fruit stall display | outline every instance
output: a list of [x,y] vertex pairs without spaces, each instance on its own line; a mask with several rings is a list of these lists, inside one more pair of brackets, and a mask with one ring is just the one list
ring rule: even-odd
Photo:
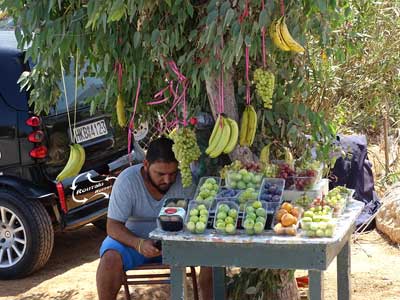
[[[242,189],[235,189],[228,185],[231,181],[226,178],[224,182],[220,177],[202,177],[197,187],[194,199],[190,200],[181,198],[169,198],[164,201],[164,207],[180,207],[186,209],[185,230],[194,234],[208,234],[207,228],[222,234],[235,234],[258,235],[269,232],[278,235],[296,236],[302,231],[302,235],[310,238],[323,237],[332,237],[336,227],[336,221],[345,208],[354,191],[343,187],[338,187],[332,190],[325,196],[311,197],[312,193],[301,191],[296,191],[298,197],[293,200],[288,200],[284,198],[285,179],[281,178],[264,178],[261,174],[261,179],[257,178],[259,174],[248,171],[244,172],[245,168],[240,168],[233,174],[242,174],[240,180],[244,179],[249,183],[260,182],[257,189],[253,186]],[[340,206],[340,214],[337,212]]]

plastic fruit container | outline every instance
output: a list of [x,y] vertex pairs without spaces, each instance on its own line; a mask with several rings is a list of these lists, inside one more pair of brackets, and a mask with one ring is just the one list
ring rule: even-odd
[[246,189],[240,192],[237,198],[240,208],[241,211],[244,210],[245,205],[249,202],[257,201],[259,192],[253,188],[246,188]]
[[166,198],[163,203],[163,207],[181,207],[187,210],[189,199],[185,198],[173,197],[169,198]]
[[180,231],[182,230],[186,212],[184,208],[180,207],[162,207],[157,218],[157,226],[163,230],[165,231],[169,231],[173,232]]
[[290,202],[283,202],[279,207],[274,215],[273,222],[273,229],[276,234],[281,235],[290,235],[294,236],[297,235],[300,224],[300,219],[304,210],[300,207],[292,205]]
[[200,204],[204,204],[210,207],[220,189],[221,182],[221,178],[219,177],[202,177],[199,181],[199,183],[196,190],[194,198],[195,201]]
[[336,227],[336,223],[334,219],[332,219],[316,222],[307,220],[301,219],[301,227],[304,235],[308,237],[332,237],[334,233]]
[[204,232],[207,227],[208,220],[209,216],[209,206],[208,208],[205,204],[194,202],[196,201],[190,201],[189,204],[185,220],[185,226],[186,230],[190,232],[195,234],[199,234],[204,233]]
[[251,235],[260,234],[264,231],[267,219],[268,213],[268,206],[267,202],[263,201],[257,201],[259,200],[247,203],[244,210],[243,220],[241,225],[245,230],[246,234]]
[[235,234],[239,215],[239,206],[235,203],[231,201],[219,201],[217,204],[214,219],[213,226],[219,233],[226,234]]
[[264,176],[260,173],[252,172],[245,169],[242,169],[238,171],[228,171],[225,181],[227,187],[229,188],[241,190],[245,190],[247,188],[253,188],[256,190],[258,190],[261,184],[263,177]]
[[280,203],[282,202],[282,197],[283,191],[285,184],[285,180],[280,178],[264,178],[262,182],[258,196],[258,200],[262,201]]
[[306,176],[298,175],[293,177],[293,184],[288,188],[290,189],[298,191],[305,191],[313,189],[315,185],[318,181],[316,176]]

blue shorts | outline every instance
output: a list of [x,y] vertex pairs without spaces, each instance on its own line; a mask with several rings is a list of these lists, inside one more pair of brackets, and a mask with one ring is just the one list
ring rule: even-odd
[[108,250],[115,250],[121,255],[123,263],[123,267],[124,271],[126,271],[145,264],[154,263],[162,263],[162,256],[155,257],[151,258],[148,258],[137,252],[136,250],[121,243],[108,236],[107,236],[103,242],[100,248],[100,257],[102,257],[104,253]]

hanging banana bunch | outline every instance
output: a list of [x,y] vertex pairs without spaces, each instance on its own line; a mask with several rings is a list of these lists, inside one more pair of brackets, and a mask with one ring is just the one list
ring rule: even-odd
[[286,24],[286,20],[284,16],[280,17],[280,18],[273,21],[272,22],[269,29],[270,36],[275,45],[280,49],[284,51],[292,51],[298,53],[304,53],[305,50],[291,35]]
[[253,106],[251,105],[247,105],[242,115],[241,125],[240,129],[239,144],[242,146],[246,146],[250,147],[253,144],[257,128],[257,114]]
[[234,120],[221,114],[217,118],[209,140],[209,144],[205,152],[212,158],[217,157],[223,153],[228,154],[233,151],[237,144],[239,133],[238,123]]
[[118,94],[117,100],[116,103],[116,109],[117,119],[119,126],[123,128],[126,125],[127,121],[125,111],[125,102],[121,94]]
[[70,151],[69,158],[65,166],[61,172],[57,175],[56,179],[57,181],[61,181],[67,178],[72,177],[78,175],[84,164],[86,157],[85,151],[83,147],[79,144],[74,144],[70,145]]

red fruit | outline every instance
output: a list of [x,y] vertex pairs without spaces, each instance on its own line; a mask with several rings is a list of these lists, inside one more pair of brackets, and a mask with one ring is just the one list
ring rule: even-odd
[[193,117],[191,117],[189,121],[190,124],[194,126],[198,123],[198,122],[197,118]]

